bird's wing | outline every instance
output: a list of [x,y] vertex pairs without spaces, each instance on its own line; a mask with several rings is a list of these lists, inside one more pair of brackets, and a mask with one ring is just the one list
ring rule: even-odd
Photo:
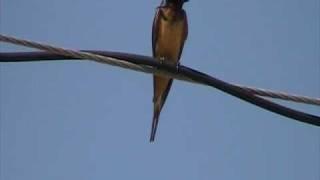
[[180,50],[178,58],[180,60],[181,55],[183,50],[184,44],[187,38],[188,34],[188,22],[186,13],[183,9],[182,11],[182,15],[181,15],[184,22],[183,21],[184,26],[183,31],[184,29],[182,36],[183,36],[182,39],[183,42],[181,43]]
[[153,57],[155,57],[156,45],[157,40],[159,31],[159,27],[161,20],[160,22],[161,11],[160,7],[159,6],[156,10],[156,13],[153,21],[152,32],[152,43]]

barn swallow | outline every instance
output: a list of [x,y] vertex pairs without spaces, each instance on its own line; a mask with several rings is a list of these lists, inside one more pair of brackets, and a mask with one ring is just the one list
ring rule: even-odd
[[[152,30],[152,43],[153,57],[162,63],[168,63],[173,65],[178,66],[180,57],[183,49],[184,44],[188,34],[188,28],[187,17],[186,13],[182,7],[184,3],[189,0],[162,0],[161,5],[156,9],[156,13],[154,18]],[[151,131],[150,142],[154,141],[160,114],[162,108],[165,102],[171,87],[172,83],[172,78],[163,77],[155,75],[153,77],[154,94],[153,98],[154,108],[152,127]]]

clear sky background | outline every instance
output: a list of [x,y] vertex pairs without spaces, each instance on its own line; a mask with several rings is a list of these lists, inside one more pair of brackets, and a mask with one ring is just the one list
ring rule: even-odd
[[[320,180],[320,128],[290,120],[261,109],[211,88],[179,81],[175,81],[162,113],[155,143],[149,144],[152,113],[152,76],[88,61],[60,61],[52,62],[0,63],[0,180],[40,180],[75,179],[80,180],[103,179],[204,180],[220,179],[225,180],[267,180],[271,179],[284,180]],[[182,63],[230,82],[300,94],[316,97],[320,97],[320,0],[200,0],[191,0],[185,7],[189,20],[189,36],[183,52]],[[89,49],[110,50],[151,55],[151,26],[156,7],[161,0],[107,0],[103,1],[45,0],[0,0],[0,33],[74,49]],[[320,107],[280,102],[294,108],[320,115]],[[19,51],[28,49],[1,43],[1,51]]]

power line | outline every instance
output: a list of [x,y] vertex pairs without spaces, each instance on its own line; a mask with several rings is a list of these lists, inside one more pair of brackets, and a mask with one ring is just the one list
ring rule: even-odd
[[[156,74],[196,83],[204,84],[216,88],[229,94],[251,103],[270,111],[296,120],[302,122],[320,126],[320,117],[295,110],[289,108],[262,98],[256,95],[285,99],[283,100],[289,100],[297,102],[308,103],[316,105],[319,105],[320,100],[316,98],[311,98],[302,96],[292,95],[265,90],[255,88],[251,88],[243,86],[239,86],[229,83],[223,81],[185,66],[179,66],[178,68],[168,64],[160,64],[152,58],[145,56],[124,53],[93,51],[77,51],[54,47],[52,46],[2,35],[0,35],[0,41],[6,42],[42,50],[50,52],[52,56],[46,56],[49,54],[41,54],[42,52],[35,53],[32,55],[37,55],[39,60],[52,60],[56,58],[73,59],[89,59],[94,61],[137,71]],[[8,57],[12,56],[11,62],[20,62],[15,54],[2,53],[0,57],[0,62],[9,62]],[[34,61],[34,60],[25,58],[24,61]],[[62,57],[57,57],[59,55]]]
[[[0,51],[0,62],[24,62],[33,61],[56,60],[73,60],[77,58],[60,55],[48,52],[9,52],[1,53]],[[320,98],[314,98],[305,96],[289,94],[284,92],[278,92],[270,90],[240,85],[234,85],[240,88],[249,93],[261,96],[273,98],[301,103],[320,106]],[[137,64],[139,62],[132,61],[133,57],[139,60],[150,57],[147,57],[133,54],[129,54],[117,52],[103,51],[99,51],[81,50],[81,52],[88,52],[114,58],[120,59],[124,59],[127,61]],[[142,63],[147,63],[148,61],[144,62]]]

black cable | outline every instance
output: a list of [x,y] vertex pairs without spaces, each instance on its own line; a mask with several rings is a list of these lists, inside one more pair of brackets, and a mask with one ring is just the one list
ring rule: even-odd
[[[136,64],[147,65],[162,69],[172,73],[179,73],[184,76],[196,81],[203,83],[207,85],[218,89],[229,94],[238,98],[267,110],[281,115],[298,121],[310,124],[317,126],[320,126],[320,117],[292,109],[270,101],[250,93],[244,91],[240,88],[236,86],[195,70],[182,65],[177,69],[176,67],[169,64],[161,64],[157,61],[151,57],[133,54],[107,51],[103,51],[83,50],[83,52],[88,52],[123,60]],[[73,58],[46,52],[17,52],[13,53],[0,53],[0,62],[24,62],[33,61],[56,60],[73,60],[76,58]]]

